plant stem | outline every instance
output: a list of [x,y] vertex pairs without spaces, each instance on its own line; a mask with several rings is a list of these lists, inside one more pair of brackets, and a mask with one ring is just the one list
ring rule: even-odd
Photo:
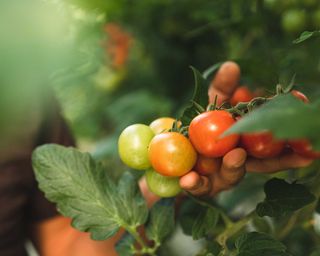
[[156,256],[155,252],[157,248],[158,247],[150,248],[149,245],[148,247],[144,241],[141,237],[138,231],[137,232],[137,227],[131,226],[133,227],[127,227],[126,229],[138,243],[141,247],[141,250],[140,248],[139,253],[146,254],[153,256]]
[[230,216],[228,216],[220,209],[218,209],[218,211],[226,226],[226,228],[228,228],[234,224],[234,222],[228,217]]
[[224,232],[221,233],[216,239],[216,240],[219,244],[225,248],[227,248],[226,244],[227,240],[241,230],[251,219],[255,214],[255,211],[250,212],[248,215],[236,222],[234,222],[227,227]]
[[300,214],[296,212],[296,213],[293,214],[290,218],[287,223],[282,229],[283,230],[279,231],[278,236],[279,240],[281,240],[285,238],[290,232],[295,225],[297,221],[299,215]]

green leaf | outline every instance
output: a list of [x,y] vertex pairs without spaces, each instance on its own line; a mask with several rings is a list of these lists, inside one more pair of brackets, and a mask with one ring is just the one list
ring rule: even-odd
[[310,104],[305,104],[295,98],[290,94],[282,95],[276,97],[262,106],[254,110],[242,118],[234,125],[223,134],[226,135],[236,133],[270,130],[276,137],[285,139],[296,138],[309,138],[315,149],[320,149],[320,139],[319,132],[320,128],[319,107],[319,102],[315,102]]
[[192,236],[192,229],[194,221],[200,212],[204,212],[207,210],[207,206],[203,207],[205,206],[200,205],[190,198],[186,198],[182,203],[182,204],[179,210],[179,215],[178,220],[182,228],[184,234],[188,236]]
[[205,79],[208,79],[210,75],[220,68],[223,62],[218,62],[220,63],[217,63],[211,66],[204,71],[202,75]]
[[195,83],[195,88],[196,86],[192,100],[196,102],[205,109],[207,107],[208,103],[208,83],[207,81],[197,69],[193,67],[191,67],[192,70],[194,75]]
[[137,227],[146,222],[148,215],[148,211],[145,200],[142,195],[140,191],[136,177],[132,174],[126,171],[122,176],[120,180],[117,189],[111,192],[118,194],[116,199],[118,199],[115,206],[119,215],[122,223],[123,221],[129,225],[126,226]]
[[196,104],[200,105],[203,109],[206,109],[209,102],[208,101],[208,83],[198,70],[193,67],[191,67],[192,70],[194,75],[195,83],[194,93],[191,101],[191,105],[186,108],[180,118],[181,123],[182,122],[183,126],[185,126],[189,125],[189,124],[193,118],[199,114],[199,112]]
[[87,153],[82,153],[72,148],[68,148],[53,144],[49,144],[37,148],[33,153],[32,159],[36,177],[39,184],[40,189],[45,192],[45,196],[51,201],[57,203],[58,210],[63,214],[72,218],[72,225],[76,228],[82,231],[90,232],[92,239],[99,240],[103,240],[112,236],[118,231],[120,227],[136,227],[142,224],[146,221],[148,213],[148,209],[135,180],[130,174],[125,174],[120,181],[117,187],[100,165],[94,162],[91,156]]
[[150,217],[147,225],[146,232],[148,238],[155,241],[156,243],[160,243],[173,231],[174,227],[174,199],[172,198],[164,198],[166,199],[162,199],[155,204],[152,208],[150,213]]
[[264,189],[266,196],[265,200],[257,205],[256,210],[258,215],[262,217],[264,216],[277,217],[284,216],[290,213],[300,209],[305,206],[311,203],[315,200],[315,196],[309,192],[307,188],[303,185],[294,183],[290,184],[283,180],[277,178],[273,178],[265,184]]
[[267,234],[255,232],[246,233],[237,238],[236,243],[235,241],[235,246],[237,250],[237,256],[255,256],[259,255],[270,256],[289,256],[290,254],[286,252],[286,248],[283,244]]
[[207,251],[208,253],[212,253],[214,256],[218,256],[222,249],[222,247],[218,242],[214,241],[208,241],[207,244]]
[[320,36],[320,31],[313,31],[311,32],[309,31],[305,31],[301,33],[300,37],[294,40],[293,42],[294,44],[298,44],[305,41],[306,40],[312,37],[319,36]]
[[268,219],[259,217],[260,216],[257,216],[252,219],[252,223],[254,227],[254,230],[259,232],[266,233],[271,233],[273,228],[272,225],[271,221],[268,221]]
[[201,250],[202,251],[195,255],[198,256],[219,256],[222,249],[222,247],[218,242],[214,241],[206,241],[206,248]]
[[135,254],[135,250],[134,246],[135,240],[129,233],[125,233],[121,238],[116,244],[115,248],[119,256],[131,256]]
[[219,212],[211,208],[209,208],[204,212],[200,212],[196,218],[193,224],[192,229],[192,235],[193,239],[197,240],[204,237],[205,236],[215,227],[219,219]]

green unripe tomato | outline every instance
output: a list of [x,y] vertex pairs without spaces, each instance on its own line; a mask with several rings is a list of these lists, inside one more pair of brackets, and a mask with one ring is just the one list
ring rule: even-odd
[[148,147],[151,140],[154,136],[153,132],[149,126],[141,124],[135,124],[129,126],[123,130],[119,137],[118,144],[118,150],[121,160],[128,166],[134,169],[143,170],[147,169],[151,166],[148,155]]
[[307,19],[306,14],[304,10],[294,9],[290,9],[283,14],[282,19],[282,27],[285,31],[289,33],[293,33],[302,32],[305,28],[307,23]]
[[161,197],[171,197],[175,196],[181,192],[181,188],[179,184],[179,177],[174,177],[164,176],[158,173],[152,169],[148,169],[146,172],[145,177],[146,175],[146,180],[149,190],[155,194]]

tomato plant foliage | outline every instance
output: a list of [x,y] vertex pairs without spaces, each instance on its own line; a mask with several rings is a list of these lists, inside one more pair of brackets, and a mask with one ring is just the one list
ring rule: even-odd
[[[73,218],[72,226],[82,231],[90,232],[92,239],[99,240],[103,240],[112,236],[122,227],[126,229],[130,234],[124,236],[123,240],[117,245],[120,251],[129,251],[127,255],[132,255],[132,244],[136,240],[132,238],[137,235],[137,227],[145,223],[148,218],[148,211],[146,203],[141,194],[136,181],[133,175],[126,173],[122,176],[120,180],[116,183],[106,175],[106,171],[97,163],[96,163],[88,153],[82,153],[72,148],[67,148],[53,144],[49,144],[38,148],[33,155],[33,160],[36,176],[42,190],[45,191],[46,197],[53,202],[57,203],[58,210],[64,215]],[[172,201],[161,201],[152,208],[150,218],[147,228],[147,234],[157,242],[161,242],[170,232],[173,227],[173,210]],[[165,226],[161,225],[166,222]]]
[[194,239],[199,239],[203,237],[208,234],[210,230],[214,229],[218,221],[219,217],[219,212],[209,207],[206,211],[202,212],[200,212],[196,218],[192,227],[192,235]]
[[33,157],[34,167],[36,171],[36,177],[39,182],[41,189],[45,191],[47,198],[57,203],[57,207],[62,214],[73,218],[73,226],[79,230],[91,232],[93,239],[102,240],[114,235],[122,225],[133,227],[137,227],[146,221],[147,215],[147,207],[132,176],[128,174],[124,175],[117,185],[105,175],[105,171],[97,164],[93,161],[89,154],[80,152],[71,148],[66,148],[56,145],[47,145],[37,149],[34,153]]
[[173,231],[174,225],[174,200],[172,199],[162,199],[152,207],[148,224],[147,225],[146,232],[149,238],[159,244]]
[[290,184],[280,179],[275,178],[268,181],[265,185],[265,191],[266,197],[264,202],[258,204],[256,209],[259,216],[264,217],[262,216],[279,217],[285,215],[289,213],[299,209],[315,201],[315,196],[309,192],[307,188],[303,185],[294,183]]
[[198,70],[192,67],[193,75],[194,73],[195,84],[195,88],[191,103],[190,104],[184,111],[180,119],[183,124],[184,125],[188,125],[192,120],[192,119],[198,115],[201,110],[200,111],[199,106],[204,109],[201,111],[205,110],[208,104],[208,88],[209,84],[208,80],[206,80]]
[[237,249],[238,256],[245,256],[264,255],[269,256],[267,255],[274,256],[288,256],[292,255],[286,252],[286,248],[281,242],[277,241],[273,238],[266,234],[255,232],[244,234],[237,238],[235,245]]
[[309,104],[305,104],[292,96],[291,94],[286,95],[280,95],[268,102],[262,107],[254,110],[248,115],[242,118],[224,134],[238,133],[268,130],[273,132],[274,135],[278,138],[286,139],[306,137],[311,140],[315,148],[316,149],[320,149],[320,138],[319,134],[320,126],[319,112],[320,106],[320,102],[318,101]]

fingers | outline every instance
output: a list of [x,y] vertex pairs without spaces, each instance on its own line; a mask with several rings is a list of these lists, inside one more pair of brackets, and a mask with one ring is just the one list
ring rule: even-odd
[[272,173],[293,168],[300,168],[305,167],[311,164],[313,161],[312,159],[306,158],[294,153],[289,153],[276,158],[266,159],[258,159],[252,158],[248,159],[247,163],[246,164],[246,169],[248,172],[265,173]]
[[204,195],[208,195],[212,196],[218,193],[231,187],[237,183],[241,180],[245,173],[245,169],[244,167],[246,159],[247,154],[244,150],[240,148],[236,148],[227,153],[223,158],[222,165],[219,171],[214,173],[208,177],[199,175],[196,171],[192,171],[180,178],[180,186],[185,190],[196,196]]
[[227,61],[221,66],[211,84],[208,93],[210,102],[213,102],[217,94],[218,98],[218,105],[220,105],[231,97],[233,93],[239,84],[240,76],[240,67],[236,63],[231,61]]
[[180,184],[181,188],[189,192],[194,195],[198,196],[202,195],[209,194],[209,193],[211,189],[211,183],[208,177],[199,175],[196,171],[191,171],[185,175],[180,178]]
[[218,172],[213,181],[211,195],[214,195],[224,190],[228,189],[239,182],[245,174],[245,164],[247,156],[246,151],[241,148],[236,148],[227,153],[224,157],[222,165],[219,174]]
[[223,158],[223,162],[222,169],[228,170],[233,171],[231,170],[236,170],[243,167],[247,157],[247,154],[245,150],[241,148],[235,148],[227,153]]
[[245,150],[241,148],[236,148],[226,154],[223,158],[222,165],[219,171],[214,173],[208,177],[199,175],[199,174],[193,171],[180,178],[180,186],[187,191],[197,196],[204,195],[208,195],[213,196],[222,191],[229,189],[239,182],[244,176],[246,171],[250,172],[271,173],[292,168],[298,168],[305,167],[311,164],[313,160],[308,158],[302,157],[294,153],[289,153],[276,158],[264,159],[247,158],[247,154]]

